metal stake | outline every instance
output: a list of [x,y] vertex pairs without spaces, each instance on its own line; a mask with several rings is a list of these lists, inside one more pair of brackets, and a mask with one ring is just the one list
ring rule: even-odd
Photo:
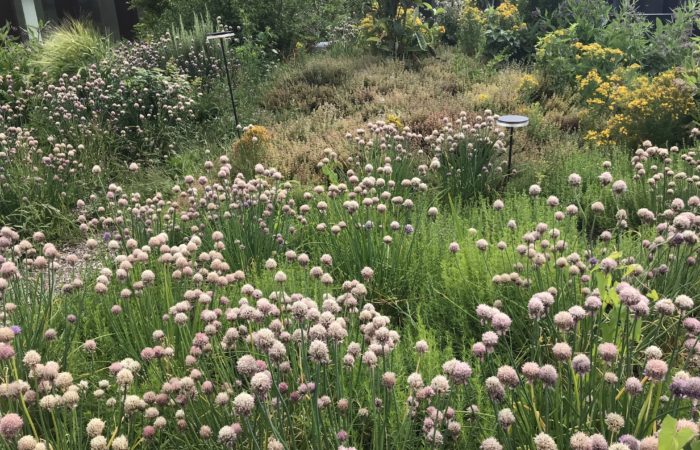
[[239,138],[241,137],[241,131],[240,133],[239,123],[233,90],[231,77],[229,71],[225,48],[224,44],[223,39],[218,40],[220,43],[227,79],[231,102],[232,106],[236,132]]
[[529,117],[517,115],[505,115],[498,118],[496,122],[496,125],[510,129],[509,144],[507,167],[508,176],[512,175],[512,155],[514,139],[514,129],[527,126],[529,123]]
[[512,156],[514,133],[514,128],[510,128],[509,150],[508,159],[508,167],[507,165],[509,175],[511,174],[512,160]]

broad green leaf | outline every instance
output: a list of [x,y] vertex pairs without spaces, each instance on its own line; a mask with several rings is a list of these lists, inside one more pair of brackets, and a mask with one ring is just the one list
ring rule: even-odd
[[601,271],[596,271],[595,274],[596,287],[597,287],[602,300],[605,302],[606,300],[607,287],[605,276]]
[[332,184],[338,184],[338,176],[332,169],[329,165],[324,165],[322,168],[322,172],[328,179]]
[[[675,433],[677,422],[678,421],[671,416],[667,415],[662,422],[659,432],[659,450],[662,450],[662,445],[666,445],[670,442],[672,434]],[[672,450],[669,446],[665,450]]]
[[694,435],[690,429],[686,428],[677,431],[676,428],[677,424],[677,420],[670,416],[666,416],[662,423],[659,433],[659,437],[658,450],[682,450],[692,439]]
[[619,297],[617,293],[614,289],[611,289],[608,294],[608,296],[612,304],[616,306],[621,304],[620,303]]
[[[639,342],[641,340],[642,324],[642,320],[637,319],[635,322],[635,327],[633,333],[633,338],[635,342]],[[630,320],[632,320],[631,317]]]
[[[608,314],[608,321],[602,324],[601,329],[603,336],[603,341],[608,342],[613,342],[614,337],[616,328],[620,319],[620,311],[621,307],[617,304]],[[618,337],[621,335],[618,331]]]
[[417,40],[419,46],[424,52],[427,48],[427,44],[424,37],[419,33],[415,33],[415,36]]
[[607,257],[612,259],[614,260],[617,260],[621,258],[622,257],[622,253],[618,251],[616,251],[612,253]]

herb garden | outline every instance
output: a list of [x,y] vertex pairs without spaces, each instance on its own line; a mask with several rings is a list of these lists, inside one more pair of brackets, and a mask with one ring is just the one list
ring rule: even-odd
[[[662,20],[650,20],[635,3],[610,4],[602,0],[506,0],[495,4],[458,0],[303,1],[177,0],[160,5],[134,0],[140,16],[136,41],[117,41],[100,33],[88,20],[69,19],[13,38],[8,24],[0,34],[0,446],[9,450],[254,449],[697,450],[700,446],[700,229],[700,44],[694,31],[700,22],[700,2],[685,1]],[[528,117],[529,123],[513,133],[498,119],[511,113]],[[223,56],[229,63],[240,126],[235,127]],[[223,30],[234,34],[222,45],[206,36]]]

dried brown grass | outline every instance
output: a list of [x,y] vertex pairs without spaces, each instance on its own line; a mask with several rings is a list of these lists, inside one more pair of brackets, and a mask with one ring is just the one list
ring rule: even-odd
[[[410,70],[400,61],[364,55],[341,56],[323,55],[312,56],[281,73],[267,88],[259,104],[276,118],[273,124],[267,125],[273,137],[266,148],[266,163],[279,169],[286,175],[301,182],[311,181],[319,176],[315,165],[322,159],[324,149],[331,148],[343,159],[350,149],[344,134],[364,126],[368,121],[386,120],[388,116],[397,117],[403,125],[409,126],[415,131],[426,134],[440,128],[444,117],[454,117],[464,110],[472,118],[489,108],[497,113],[533,113],[532,106],[518,94],[518,87],[526,72],[516,66],[493,71],[483,77],[487,81],[471,82],[469,78],[461,76],[457,66],[461,64],[474,64],[469,70],[490,70],[475,66],[480,62],[468,60],[447,49],[436,58],[425,59],[419,68]],[[542,119],[548,122],[561,124],[554,128],[565,128],[572,119],[563,112],[555,111]],[[542,147],[542,136],[528,130],[523,142],[530,148]],[[534,155],[542,151],[530,151]]]

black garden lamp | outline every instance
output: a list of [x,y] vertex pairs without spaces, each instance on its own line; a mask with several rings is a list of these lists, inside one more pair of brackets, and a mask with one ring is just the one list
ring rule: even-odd
[[229,39],[234,37],[236,33],[226,31],[222,32],[209,33],[205,36],[207,41],[219,40],[223,58],[224,66],[226,74],[232,107],[235,124],[235,128],[239,139],[241,135],[240,132],[239,122],[234,95],[232,81],[230,73],[224,44],[224,39]]
[[512,164],[512,157],[513,143],[514,129],[524,127],[529,124],[529,118],[525,116],[519,115],[506,115],[498,117],[496,124],[501,127],[508,128],[510,129],[509,147],[508,160],[508,164],[507,169],[509,175],[511,174]]

